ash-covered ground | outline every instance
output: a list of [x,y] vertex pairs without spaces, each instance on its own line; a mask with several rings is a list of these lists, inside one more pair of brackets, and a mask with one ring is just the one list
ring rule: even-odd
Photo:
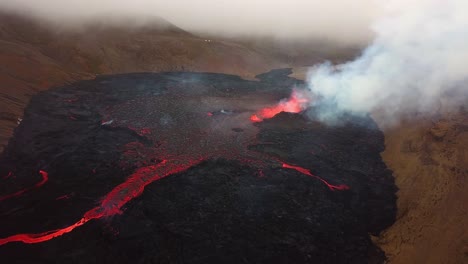
[[380,153],[384,148],[383,135],[369,117],[344,116],[340,125],[329,126],[307,118],[304,113],[283,113],[259,123],[252,123],[249,117],[258,110],[288,96],[294,87],[300,89],[303,83],[287,76],[289,70],[276,70],[259,76],[259,81],[247,81],[236,76],[206,73],[144,73],[106,76],[61,87],[36,95],[27,108],[24,118],[0,159],[0,259],[6,263],[372,263],[383,263],[384,253],[371,243],[370,234],[377,234],[394,222],[396,209],[396,189],[392,175],[381,160]]

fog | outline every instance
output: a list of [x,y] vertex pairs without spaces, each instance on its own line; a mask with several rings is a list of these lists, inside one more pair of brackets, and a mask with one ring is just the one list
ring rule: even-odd
[[69,24],[74,25],[95,19],[104,19],[110,17],[127,17],[144,20],[152,16],[160,17],[188,31],[221,34],[230,36],[243,35],[271,36],[281,38],[309,38],[335,40],[343,44],[357,44],[366,43],[372,38],[373,34],[369,26],[381,11],[375,0],[291,0],[287,1],[273,0],[172,0],[168,1],[156,0],[14,0],[0,0],[0,9],[30,14],[63,25]]
[[359,114],[380,112],[380,123],[391,124],[397,123],[401,116],[416,113],[431,113],[439,109],[442,98],[449,98],[448,105],[456,107],[466,104],[468,72],[465,65],[468,60],[468,1],[464,0],[319,0],[292,0],[288,1],[258,0],[192,0],[153,1],[146,0],[0,0],[0,9],[28,14],[61,25],[77,25],[98,19],[102,20],[131,19],[144,22],[153,17],[160,17],[185,30],[200,33],[222,34],[226,36],[269,36],[287,39],[315,39],[332,40],[341,44],[363,44],[368,46],[356,60],[340,65],[324,64],[315,66],[309,73],[310,92],[314,104],[320,103],[319,118],[332,122],[338,115],[349,112]]

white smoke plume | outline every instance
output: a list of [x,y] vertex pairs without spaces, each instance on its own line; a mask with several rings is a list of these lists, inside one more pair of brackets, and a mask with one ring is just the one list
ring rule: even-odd
[[321,99],[321,107],[318,114],[324,120],[332,121],[339,115],[347,112],[358,113],[378,112],[384,117],[378,122],[385,125],[391,125],[398,121],[400,117],[414,113],[430,113],[436,111],[442,98],[450,94],[453,106],[467,105],[468,81],[468,0],[391,0],[384,6],[385,14],[372,25],[376,36],[372,44],[363,51],[362,55],[353,61],[337,66],[326,63],[311,69],[308,77],[309,87],[314,96]]

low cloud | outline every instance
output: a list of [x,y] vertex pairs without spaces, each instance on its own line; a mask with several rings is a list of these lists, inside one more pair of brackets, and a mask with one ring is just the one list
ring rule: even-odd
[[169,1],[151,0],[50,0],[0,0],[0,9],[25,13],[63,24],[77,24],[91,20],[109,17],[127,17],[144,20],[152,16],[158,16],[186,30],[198,32],[203,32],[233,36],[242,35],[271,36],[281,38],[309,38],[334,40],[347,44],[358,44],[365,43],[372,38],[372,32],[369,28],[370,23],[380,12],[374,0],[330,0],[326,1],[316,0],[293,0],[287,1],[265,0],[173,0]]

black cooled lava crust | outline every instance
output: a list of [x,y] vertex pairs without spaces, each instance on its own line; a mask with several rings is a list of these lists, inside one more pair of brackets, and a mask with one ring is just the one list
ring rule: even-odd
[[[0,159],[0,176],[13,175],[0,180],[0,197],[29,187],[40,181],[39,169],[48,172],[49,178],[45,185],[0,202],[0,239],[19,233],[37,233],[62,228],[75,222],[87,211],[99,204],[102,198],[139,168],[162,162],[166,157],[188,159],[195,157],[202,161],[188,169],[149,184],[141,195],[123,206],[123,214],[91,221],[67,234],[39,244],[10,243],[0,247],[0,263],[382,263],[385,257],[383,252],[372,243],[369,234],[377,234],[395,221],[395,187],[392,175],[381,160],[380,153],[384,148],[384,137],[370,118],[346,116],[339,126],[329,126],[309,119],[302,114],[282,113],[271,119],[253,124],[247,118],[266,102],[273,103],[288,96],[293,87],[300,87],[304,84],[287,76],[289,70],[279,70],[258,76],[260,81],[247,81],[236,76],[206,73],[146,73],[104,76],[36,94],[27,108],[23,120]],[[330,183],[348,185],[348,190],[330,190],[322,181],[293,169],[283,168],[282,163],[300,166]]]

